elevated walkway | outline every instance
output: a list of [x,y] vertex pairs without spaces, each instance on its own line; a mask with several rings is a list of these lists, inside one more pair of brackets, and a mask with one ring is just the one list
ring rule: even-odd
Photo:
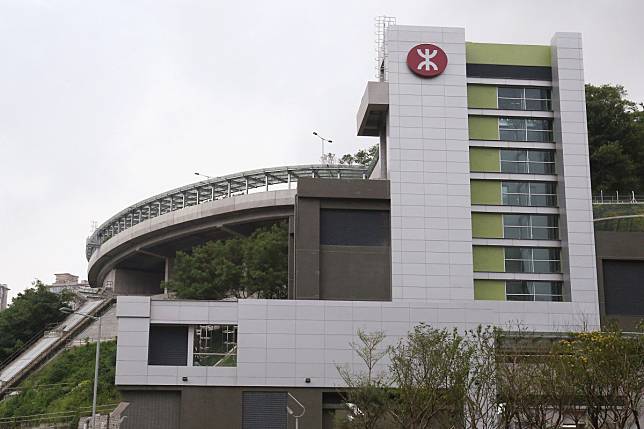
[[[0,367],[0,399],[12,387],[19,383],[23,378],[46,362],[79,333],[91,324],[92,320],[76,314],[71,314],[53,329],[46,330],[42,336],[27,344],[24,350],[13,359]],[[77,311],[89,315],[99,314],[113,304],[113,298],[86,301]]]

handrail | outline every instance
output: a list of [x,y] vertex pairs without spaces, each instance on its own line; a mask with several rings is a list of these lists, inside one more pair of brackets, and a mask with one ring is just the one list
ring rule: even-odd
[[[60,351],[78,333],[89,324],[93,321],[88,318],[82,318],[71,330],[64,333],[59,338],[40,354],[36,356],[23,368],[15,374],[11,379],[7,380],[0,385],[0,398],[14,385],[21,380],[38,365],[42,363],[42,361],[46,361]],[[99,313],[109,307],[114,301],[113,297],[105,299],[97,306],[89,312],[90,315]]]
[[10,365],[17,357],[23,353],[32,346],[44,336],[45,332],[50,330],[47,326],[36,334],[27,342],[19,349],[14,352],[0,363],[0,372]]
[[611,220],[626,219],[633,218],[637,218],[644,217],[644,214],[638,214],[634,215],[625,215],[608,217],[595,219],[592,221],[597,222]]
[[[79,416],[83,413],[91,410],[91,407],[78,407],[77,409],[65,411],[48,413],[37,414],[7,417],[0,417],[0,424],[15,423],[37,423],[50,422],[57,420],[73,418]],[[106,412],[112,411],[120,404],[104,404],[97,406],[97,411]]]
[[305,406],[298,400],[289,392],[287,392],[288,396],[302,409],[301,413],[298,415],[293,414],[293,416],[295,419],[299,419],[300,418],[305,414],[306,410]]
[[46,324],[44,329],[40,331],[36,334],[26,343],[19,349],[13,353],[8,357],[0,363],[0,372],[11,364],[17,357],[23,353],[32,346],[38,341],[44,337],[47,332],[50,332],[55,330],[54,328],[61,326],[65,318],[59,322],[54,322]]
[[112,237],[136,225],[141,222],[164,214],[196,205],[241,194],[246,194],[252,189],[264,188],[269,191],[269,186],[283,184],[290,188],[292,183],[296,183],[299,177],[366,179],[367,168],[362,166],[337,164],[339,165],[307,165],[276,167],[242,172],[209,179],[171,190],[154,196],[129,206],[112,217],[98,227],[86,241],[86,256],[88,261],[94,252],[103,243]]

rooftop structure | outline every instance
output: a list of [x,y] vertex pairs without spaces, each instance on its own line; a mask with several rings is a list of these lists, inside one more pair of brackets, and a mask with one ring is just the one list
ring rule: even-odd
[[54,283],[50,285],[46,285],[47,289],[51,292],[55,293],[59,293],[65,290],[81,291],[83,289],[90,289],[89,282],[86,280],[79,281],[79,277],[75,275],[68,273],[59,273],[55,275],[55,279]]

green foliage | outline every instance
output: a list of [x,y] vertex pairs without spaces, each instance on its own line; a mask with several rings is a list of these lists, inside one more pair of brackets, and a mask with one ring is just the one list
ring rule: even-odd
[[[92,403],[94,368],[96,345],[92,343],[66,350],[40,370],[29,377],[19,386],[20,394],[8,398],[0,403],[0,417],[9,417],[77,410],[82,407],[90,407]],[[107,404],[112,404],[120,402],[120,395],[115,386],[116,341],[101,343],[101,353],[99,369],[99,384],[97,401],[98,405]]]
[[0,313],[0,362],[4,361],[10,355],[19,349],[34,336],[40,333],[50,324],[62,321],[67,316],[58,310],[67,305],[71,298],[67,293],[57,294],[49,292],[41,282],[37,280],[33,283],[33,287],[27,289],[17,295],[10,306],[4,311]]
[[[624,429],[641,420],[639,413],[644,402],[644,334],[623,334],[615,329],[604,331],[575,333],[555,338],[527,332],[521,328],[509,334],[490,327],[471,330],[461,334],[455,330],[439,329],[421,324],[395,345],[387,348],[377,347],[386,340],[382,333],[366,334],[359,332],[360,345],[354,349],[365,365],[366,371],[352,373],[346,368],[338,367],[339,372],[349,389],[343,396],[351,403],[340,427],[368,429],[393,428],[410,429],[436,427],[445,428],[483,429],[522,428],[560,429],[566,421],[595,429]],[[375,364],[386,356],[390,365],[374,376]]]
[[354,154],[346,154],[341,157],[339,162],[340,164],[355,165],[353,164],[361,165],[367,167],[375,160],[378,155],[379,147],[378,145],[374,145],[366,150],[362,149]]
[[456,330],[436,329],[421,323],[390,351],[391,362],[390,367],[392,382],[396,387],[396,394],[390,405],[390,413],[401,428],[416,429],[434,427],[453,427],[462,417],[459,411],[463,405],[468,367],[467,349],[464,345],[464,339]]
[[627,94],[622,86],[603,85],[599,86],[586,85],[586,104],[591,166],[591,175],[594,192],[614,193],[615,191],[640,193],[644,191],[644,114],[641,107],[626,98]]
[[217,300],[231,297],[242,298],[251,297],[273,299],[287,297],[288,270],[288,232],[286,224],[280,223],[269,227],[257,229],[250,237],[232,238],[226,240],[212,241],[192,249],[191,253],[177,252],[172,278],[163,285],[175,293],[181,299],[204,299]]

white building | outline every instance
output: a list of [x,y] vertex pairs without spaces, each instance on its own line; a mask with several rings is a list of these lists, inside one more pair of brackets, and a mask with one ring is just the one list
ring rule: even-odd
[[[293,420],[283,412],[291,394],[307,407],[301,428],[331,428],[338,387],[342,385],[336,365],[357,365],[359,360],[350,347],[358,329],[384,331],[392,344],[418,323],[469,329],[478,325],[523,326],[540,332],[599,328],[599,309],[595,263],[581,37],[578,33],[556,33],[548,46],[523,46],[466,42],[464,28],[397,26],[387,28],[381,81],[368,83],[358,114],[358,134],[380,136],[380,159],[367,181],[350,181],[301,178],[298,189],[237,196],[231,195],[229,179],[227,198],[217,200],[213,181],[196,188],[196,204],[185,203],[192,195],[187,188],[148,201],[113,218],[90,251],[90,281],[114,281],[115,291],[129,294],[118,297],[119,328],[116,382],[132,408],[123,427],[139,427],[142,418],[153,418],[155,428],[203,428],[217,421],[218,427],[283,428]],[[161,279],[171,277],[172,255],[163,255],[162,236],[176,239],[182,226],[193,235],[206,234],[206,220],[259,209],[292,210],[292,276],[288,300],[186,301],[132,295],[138,290],[155,291]],[[352,230],[376,225],[382,213],[389,222],[382,240],[350,242]],[[210,226],[225,231],[220,220]]]

